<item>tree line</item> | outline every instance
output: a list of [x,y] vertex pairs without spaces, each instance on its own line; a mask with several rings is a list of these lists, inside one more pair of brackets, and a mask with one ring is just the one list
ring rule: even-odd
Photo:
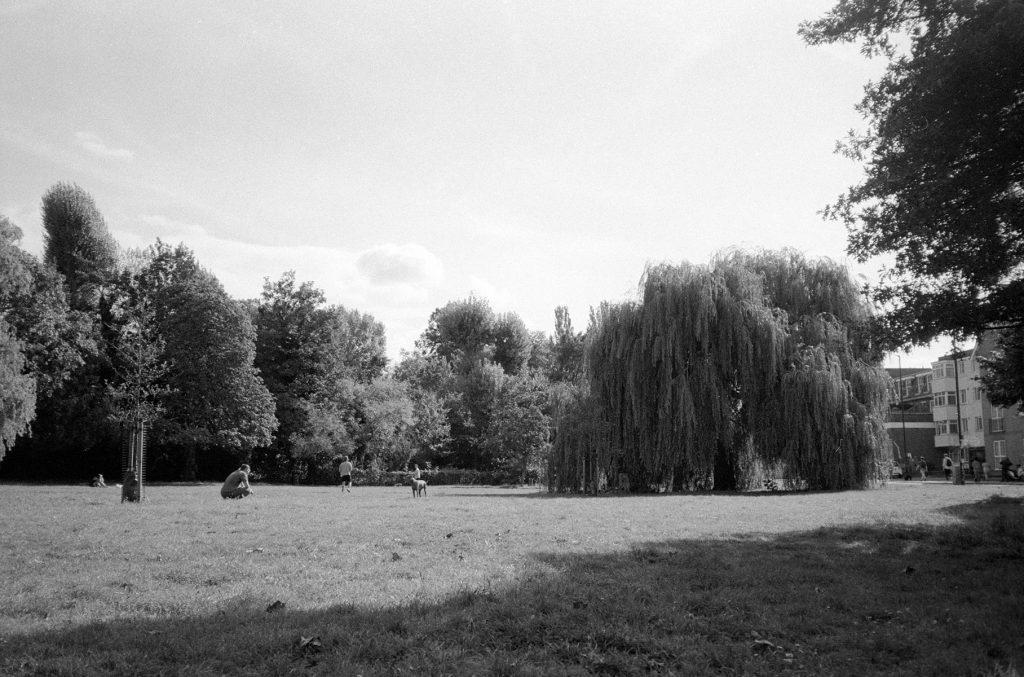
[[535,476],[550,437],[549,392],[553,384],[580,375],[583,335],[573,331],[566,308],[557,308],[555,336],[529,331],[517,314],[494,314],[486,300],[472,297],[436,309],[415,348],[389,367],[383,325],[367,313],[327,303],[323,291],[287,271],[277,280],[266,279],[259,299],[233,299],[184,244],[172,246],[159,240],[142,250],[120,251],[92,197],[77,184],[53,185],[42,198],[44,249],[41,261],[17,246],[22,232],[7,217],[0,217],[0,442],[5,476],[33,479],[88,477],[99,470],[116,473],[125,426],[144,420],[150,429],[150,478],[158,479],[213,478],[244,458],[267,481],[331,482],[339,455],[348,455],[365,471],[398,470],[415,463],[495,471],[522,480]]
[[394,471],[414,463],[500,473],[511,481],[530,481],[545,473],[553,491],[595,490],[627,476],[633,489],[739,487],[749,482],[756,464],[782,467],[783,476],[820,488],[862,486],[875,477],[880,458],[885,380],[870,340],[870,313],[845,269],[828,261],[810,261],[794,251],[723,254],[709,265],[663,265],[648,269],[639,301],[597,307],[585,332],[576,331],[565,307],[555,308],[553,335],[530,331],[516,313],[497,313],[479,296],[452,301],[434,311],[414,348],[391,366],[385,356],[385,328],[370,315],[327,302],[321,289],[288,273],[265,280],[260,298],[234,300],[187,247],[158,241],[142,250],[119,250],[91,196],[77,185],[56,184],[41,199],[45,244],[42,261],[15,246],[21,232],[7,218],[0,221],[5,275],[0,284],[4,475],[29,478],[85,477],[100,469],[115,472],[126,427],[143,420],[150,429],[151,479],[210,479],[244,458],[264,480],[307,483],[334,481],[338,457],[347,455],[366,471]]
[[259,299],[233,300],[187,248],[158,242],[140,252],[119,252],[90,196],[75,185],[57,184],[43,198],[45,253],[40,261],[16,247],[21,231],[0,217],[0,449],[4,474],[45,477],[85,476],[116,459],[120,427],[141,418],[152,422],[154,472],[167,477],[207,477],[244,457],[269,480],[311,482],[329,478],[336,455],[350,455],[365,469],[394,469],[418,462],[505,473],[522,481],[543,468],[552,491],[593,491],[613,484],[639,490],[670,488],[744,488],[758,476],[780,477],[796,486],[831,489],[867,486],[885,466],[883,425],[887,379],[879,366],[882,352],[949,336],[959,339],[995,332],[998,346],[981,377],[992,402],[1012,407],[1024,398],[1024,0],[937,1],[842,0],[826,15],[799,28],[806,43],[861,42],[864,54],[889,60],[883,77],[867,86],[859,109],[869,126],[840,144],[840,151],[865,165],[865,177],[823,212],[849,229],[849,253],[862,261],[888,253],[895,257],[879,285],[859,289],[842,267],[789,252],[724,252],[707,264],[652,265],[635,300],[595,307],[585,332],[575,332],[565,308],[556,309],[554,335],[530,332],[516,314],[494,314],[486,300],[470,296],[435,309],[415,349],[390,366],[384,356],[384,328],[369,315],[326,303],[322,291],[289,273],[266,283]]

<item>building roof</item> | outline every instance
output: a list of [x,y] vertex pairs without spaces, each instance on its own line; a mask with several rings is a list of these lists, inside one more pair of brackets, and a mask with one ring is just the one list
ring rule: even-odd
[[887,367],[886,371],[892,379],[898,379],[910,377],[916,377],[917,375],[929,373],[933,370],[929,367],[913,367],[899,368]]

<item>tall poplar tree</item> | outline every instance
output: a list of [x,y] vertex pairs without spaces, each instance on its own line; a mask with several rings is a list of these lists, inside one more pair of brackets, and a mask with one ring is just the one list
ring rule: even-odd
[[42,198],[42,212],[44,232],[44,260],[55,267],[65,278],[72,307],[79,309],[97,307],[101,286],[114,275],[117,261],[117,247],[91,195],[76,184],[58,183],[51,187]]

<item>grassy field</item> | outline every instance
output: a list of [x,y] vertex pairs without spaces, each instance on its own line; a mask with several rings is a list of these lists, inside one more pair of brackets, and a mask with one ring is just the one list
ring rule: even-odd
[[143,504],[120,504],[118,490],[60,486],[0,485],[0,675],[150,675],[597,674],[1018,675],[1024,658],[1024,485],[913,483],[866,492],[723,495],[555,497],[529,489],[431,487],[428,498],[413,500],[409,488],[317,488],[260,486],[254,498],[223,502],[216,486],[152,486]]

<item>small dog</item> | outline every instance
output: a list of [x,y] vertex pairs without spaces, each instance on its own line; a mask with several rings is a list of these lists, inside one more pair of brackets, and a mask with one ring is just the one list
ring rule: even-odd
[[427,483],[425,480],[417,479],[413,478],[411,481],[412,492],[414,497],[426,495]]

